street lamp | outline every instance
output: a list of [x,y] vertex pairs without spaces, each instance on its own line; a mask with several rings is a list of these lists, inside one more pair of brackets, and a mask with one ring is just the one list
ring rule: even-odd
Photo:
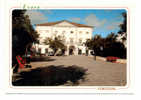
[[100,46],[101,55],[103,56],[103,46]]
[[100,46],[100,50],[103,51],[103,46]]

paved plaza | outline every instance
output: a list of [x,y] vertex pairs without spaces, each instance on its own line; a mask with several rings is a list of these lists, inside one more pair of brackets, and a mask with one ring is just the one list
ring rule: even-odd
[[52,65],[53,65],[57,66],[62,65],[66,67],[69,66],[74,65],[87,69],[86,76],[84,81],[80,81],[79,86],[122,86],[126,85],[126,64],[113,63],[109,62],[108,62],[97,60],[96,61],[92,58],[94,57],[83,56],[85,55],[80,55],[78,56],[50,56],[48,61],[44,60],[45,61],[35,61],[31,62],[32,68],[41,67]]

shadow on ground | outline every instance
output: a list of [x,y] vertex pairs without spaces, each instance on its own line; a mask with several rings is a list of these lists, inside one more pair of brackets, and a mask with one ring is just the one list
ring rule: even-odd
[[33,69],[29,71],[20,72],[18,77],[16,77],[17,81],[16,79],[13,83],[12,81],[13,86],[55,86],[67,84],[69,82],[71,82],[73,86],[74,85],[79,84],[79,82],[77,82],[81,79],[84,80],[86,73],[87,69],[85,69],[81,67],[75,66],[76,65],[66,67],[62,66],[57,66],[51,65],[51,66],[40,68]]
[[40,61],[41,62],[48,61],[52,61],[56,60],[49,57],[45,57],[41,56],[42,57],[39,56],[37,57],[33,57],[31,58],[31,62],[35,62]]

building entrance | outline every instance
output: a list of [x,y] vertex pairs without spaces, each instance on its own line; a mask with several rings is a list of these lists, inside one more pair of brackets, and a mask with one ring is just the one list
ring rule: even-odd
[[70,46],[69,49],[69,55],[74,55],[75,46],[74,48],[74,46]]
[[78,55],[82,55],[82,50],[80,49],[78,49]]

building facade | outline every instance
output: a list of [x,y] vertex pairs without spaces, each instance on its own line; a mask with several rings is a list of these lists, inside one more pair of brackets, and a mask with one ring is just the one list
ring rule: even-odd
[[50,38],[55,39],[53,38],[58,37],[62,39],[65,46],[67,47],[65,51],[65,55],[74,55],[85,54],[89,52],[90,51],[86,48],[85,43],[87,40],[92,38],[93,27],[91,26],[76,23],[64,20],[62,21],[52,22],[40,24],[36,24],[36,31],[38,32],[39,36],[39,43],[40,44],[36,45],[36,48],[39,52],[40,50],[40,53],[45,54],[52,51],[51,47],[50,49],[49,46],[50,45],[45,45],[44,43],[45,39]]

